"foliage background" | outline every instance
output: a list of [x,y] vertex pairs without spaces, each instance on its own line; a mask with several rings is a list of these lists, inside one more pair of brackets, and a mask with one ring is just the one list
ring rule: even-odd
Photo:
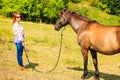
[[[51,73],[49,74],[39,73],[33,69],[41,70],[43,71],[47,71],[51,69],[55,64],[58,56],[59,46],[61,31],[57,32],[54,29],[52,24],[45,24],[48,23],[54,23],[57,18],[59,14],[59,10],[63,8],[65,8],[76,11],[87,17],[91,19],[93,19],[101,23],[101,24],[110,25],[120,25],[119,11],[118,6],[119,8],[119,1],[116,3],[117,0],[109,0],[111,1],[105,0],[53,0],[0,0],[0,60],[0,80],[80,80],[80,76],[82,75],[84,70],[83,63],[82,52],[81,54],[80,48],[76,40],[76,36],[77,37],[75,33],[70,26],[66,26],[66,28],[64,32],[63,41],[62,52],[59,64],[55,70]],[[26,35],[25,45],[27,52],[29,58],[32,65],[32,66],[28,64],[28,63],[24,53],[23,55],[24,63],[25,67],[26,65],[27,71],[22,71],[18,70],[18,67],[16,59],[16,49],[14,43],[13,44],[14,36],[12,30],[12,19],[11,19],[15,11],[21,13],[23,21],[21,22],[25,29]],[[100,80],[120,80],[120,54],[109,56],[98,54],[99,67],[100,75]],[[89,61],[88,66],[89,72],[88,79],[85,80],[93,80],[94,76],[94,67],[92,61],[90,53],[89,55]],[[25,21],[33,21],[35,22],[39,21],[43,21],[39,24],[40,23],[27,22]],[[113,6],[107,3],[110,2],[113,1],[112,5],[113,4],[117,6],[113,7],[112,7]],[[109,7],[110,5],[114,10],[118,12],[113,14],[113,10]],[[3,15],[7,17],[5,17],[1,16]],[[47,23],[42,23],[42,22],[46,22]],[[5,18],[8,17],[10,18]]]
[[[56,19],[58,18],[59,12],[60,9],[67,8],[74,6],[69,4],[74,3],[76,4],[81,3],[87,3],[87,5],[89,5],[93,7],[95,7],[107,13],[114,15],[120,16],[120,0],[21,0],[23,1],[19,0],[0,0],[0,14],[8,17],[12,17],[15,12],[17,12],[21,13],[22,17],[23,17],[22,19],[26,21],[32,21],[36,22],[40,21],[50,23],[55,23]],[[89,16],[85,14],[90,14],[85,12],[80,12],[81,11],[85,8],[78,8],[76,7],[72,10],[76,9],[77,8],[77,11],[78,11],[83,14],[84,15]],[[85,10],[87,10],[86,7]]]

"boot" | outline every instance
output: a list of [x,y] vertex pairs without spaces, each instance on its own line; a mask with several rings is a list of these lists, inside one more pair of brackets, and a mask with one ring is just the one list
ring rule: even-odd
[[26,70],[25,67],[22,66],[18,66],[18,69],[21,70]]

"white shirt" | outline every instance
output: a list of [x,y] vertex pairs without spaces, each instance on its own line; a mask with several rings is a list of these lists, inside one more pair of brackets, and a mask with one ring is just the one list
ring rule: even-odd
[[[13,24],[13,32],[15,36],[17,36],[18,39],[15,40],[23,41],[24,41],[24,36],[25,32],[24,34],[24,29],[22,25],[20,23],[16,22]],[[15,42],[16,42],[17,41],[15,41]]]

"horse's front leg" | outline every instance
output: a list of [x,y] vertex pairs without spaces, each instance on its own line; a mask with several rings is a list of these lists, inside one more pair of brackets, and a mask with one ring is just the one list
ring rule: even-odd
[[86,48],[82,48],[82,51],[81,49],[84,61],[84,72],[82,76],[80,77],[83,79],[87,77],[88,73],[87,64],[88,66],[88,49]]
[[92,56],[93,62],[95,69],[95,79],[98,80],[99,80],[99,75],[98,64],[97,55],[96,51],[92,50],[90,50]]

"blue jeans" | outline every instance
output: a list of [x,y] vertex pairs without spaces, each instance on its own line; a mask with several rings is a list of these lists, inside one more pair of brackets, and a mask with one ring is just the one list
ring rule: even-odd
[[22,45],[22,43],[14,43],[16,44],[17,52],[17,59],[19,66],[23,66],[22,56],[23,52],[23,48],[24,48]]

